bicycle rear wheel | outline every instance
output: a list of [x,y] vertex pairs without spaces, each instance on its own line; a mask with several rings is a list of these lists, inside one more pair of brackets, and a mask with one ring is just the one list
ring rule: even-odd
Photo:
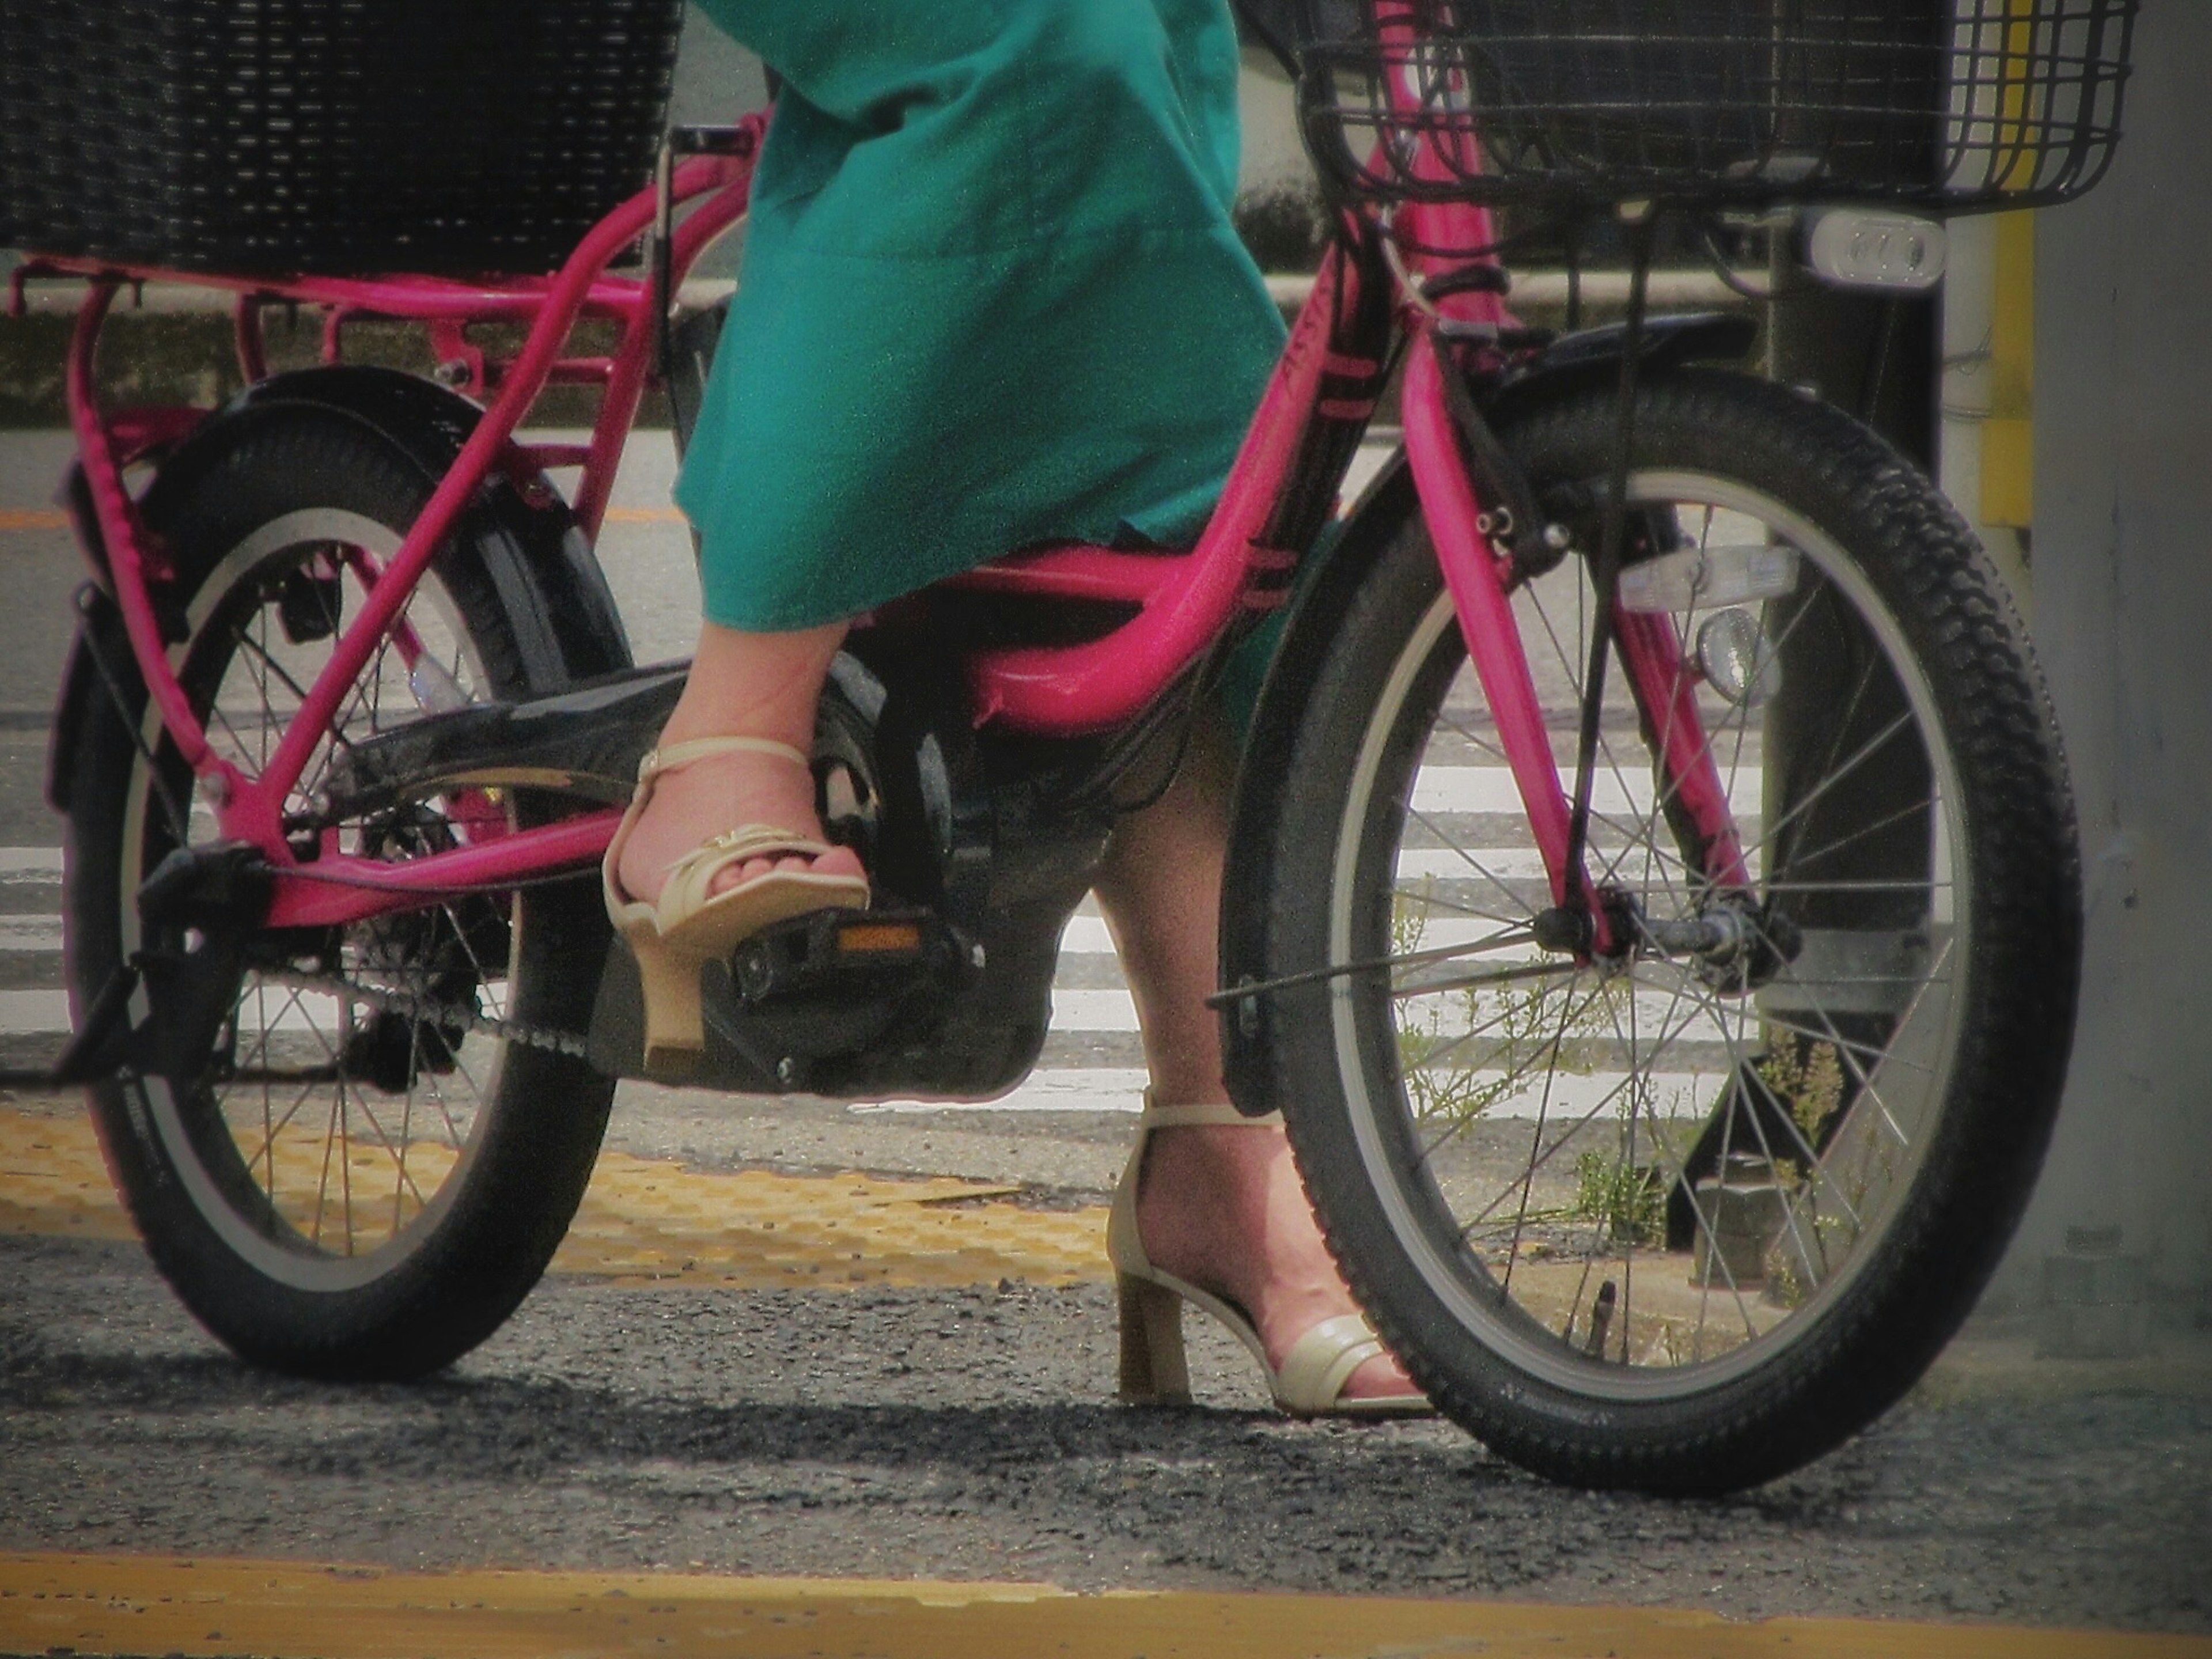
[[[1648,384],[1637,408],[1628,599],[1675,645],[1670,698],[1641,707],[1617,658],[1603,703],[1587,867],[1630,943],[1610,959],[1579,959],[1532,936],[1552,896],[1431,551],[1413,525],[1368,575],[1310,687],[1272,853],[1268,975],[1450,948],[1455,956],[1279,993],[1267,1024],[1291,1136],[1328,1235],[1356,1290],[1439,1407],[1501,1453],[1565,1482],[1684,1492],[1725,1491],[1786,1472],[1862,1427],[1913,1382],[1968,1310],[2011,1231],[2037,1170],[2063,1083],[2077,971],[2079,895],[2069,801],[2049,708],[2001,583],[1941,496],[1873,434],[1833,411],[1759,381],[1698,372]],[[1610,398],[1595,392],[1553,399],[1510,421],[1503,434],[1580,548],[1592,547],[1614,429]],[[1513,601],[1565,789],[1571,790],[1594,605],[1584,557],[1521,586]],[[1741,834],[1744,881],[1723,883],[1655,763],[1674,690],[1691,693]]]
[[[348,927],[249,938],[222,993],[228,1012],[204,1048],[95,1085],[89,1099],[112,1172],[155,1262],[193,1314],[244,1358],[283,1370],[337,1378],[408,1378],[441,1367],[493,1332],[534,1285],[564,1233],[590,1175],[614,1088],[580,1056],[509,1037],[515,1027],[580,1032],[588,1018],[608,930],[596,882],[582,879],[514,891],[476,894]],[[428,499],[435,480],[397,449],[341,417],[308,407],[252,426],[179,483],[156,482],[145,510],[179,571],[178,599],[189,631],[179,676],[217,750],[250,778],[267,763],[342,629]],[[512,609],[525,591],[496,541],[471,520],[439,552],[394,629],[354,687],[285,809],[293,842],[395,860],[503,834],[550,809],[510,790],[471,788],[333,820],[322,787],[349,744],[460,703],[553,689],[564,672]],[[143,950],[190,951],[192,940],[151,931],[141,920],[139,888],[167,853],[216,838],[209,788],[185,766],[135,680],[87,724],[70,820],[66,899],[72,1003],[80,1019],[120,966]],[[127,674],[131,659],[112,636],[104,654]]]

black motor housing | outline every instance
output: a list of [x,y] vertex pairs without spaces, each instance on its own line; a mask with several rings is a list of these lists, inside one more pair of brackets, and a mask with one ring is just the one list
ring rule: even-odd
[[[1091,740],[1050,744],[990,738],[977,732],[956,662],[929,634],[858,631],[833,665],[817,721],[815,764],[828,834],[860,852],[874,888],[872,910],[788,923],[731,963],[709,963],[703,975],[708,1046],[690,1073],[659,1079],[738,1092],[802,1091],[838,1097],[990,1097],[1015,1085],[1034,1066],[1048,1031],[1060,932],[1092,880],[1114,817],[1099,783],[1110,745]],[[593,1062],[617,1075],[643,1076],[640,991],[634,961],[617,939],[606,962],[590,1039]],[[891,927],[912,927],[911,948],[839,951],[839,925],[867,921],[878,939]],[[772,976],[757,964],[771,957],[788,970]]]

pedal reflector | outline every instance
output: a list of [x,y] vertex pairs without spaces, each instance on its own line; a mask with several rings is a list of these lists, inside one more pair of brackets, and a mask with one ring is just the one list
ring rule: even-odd
[[909,921],[840,926],[836,936],[836,948],[841,954],[897,953],[917,953],[923,947],[921,927]]

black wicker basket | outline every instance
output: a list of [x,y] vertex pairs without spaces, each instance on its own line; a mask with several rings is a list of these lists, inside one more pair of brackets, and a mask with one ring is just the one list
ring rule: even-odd
[[[1593,206],[1642,199],[1698,208],[1850,199],[1954,213],[2045,204],[2081,193],[2103,173],[2116,140],[2136,0],[1303,0],[1301,99],[1307,141],[1322,173],[1357,198]],[[1480,163],[1467,165],[1469,134],[1480,137]],[[1412,97],[1394,104],[1394,83]]]
[[277,274],[544,272],[559,265],[588,228],[648,179],[669,96],[684,0],[0,0],[0,247],[184,270]]

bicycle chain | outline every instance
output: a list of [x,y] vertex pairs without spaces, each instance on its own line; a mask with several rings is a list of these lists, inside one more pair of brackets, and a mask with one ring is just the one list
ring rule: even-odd
[[446,1029],[462,1028],[471,1033],[532,1047],[577,1059],[588,1059],[588,1042],[583,1036],[570,1031],[550,1030],[485,1015],[474,1006],[442,1003],[414,993],[366,984],[339,975],[260,970],[262,980],[295,990],[312,990],[357,1001],[382,1012],[389,1012]]

